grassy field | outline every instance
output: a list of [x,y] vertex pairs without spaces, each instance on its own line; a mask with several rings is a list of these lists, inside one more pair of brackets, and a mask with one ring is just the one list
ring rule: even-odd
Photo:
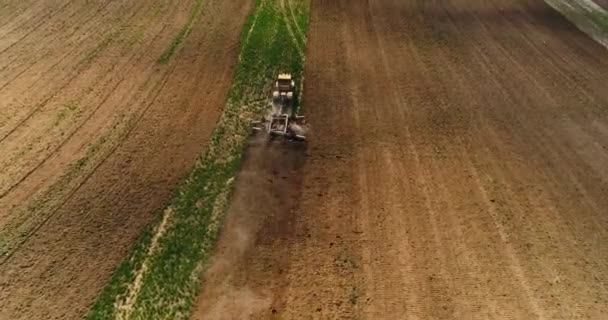
[[[183,319],[189,317],[192,305],[200,286],[200,276],[212,251],[230,196],[233,180],[239,168],[242,156],[250,130],[250,121],[263,113],[272,78],[279,72],[290,72],[301,80],[304,62],[305,33],[307,29],[309,5],[307,0],[286,1],[256,0],[255,6],[243,30],[241,42],[241,52],[233,84],[222,116],[215,130],[207,151],[202,155],[189,176],[177,190],[169,207],[159,214],[156,222],[148,227],[134,246],[131,255],[119,267],[111,280],[87,315],[87,319],[106,319],[110,318],[133,319]],[[170,58],[189,32],[177,35],[176,45],[168,49],[168,54],[162,56],[158,63]]]

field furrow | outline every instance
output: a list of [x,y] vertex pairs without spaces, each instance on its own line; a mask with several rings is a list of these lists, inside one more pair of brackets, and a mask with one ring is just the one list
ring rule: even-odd
[[[79,318],[83,315],[142,230],[167,203],[176,184],[189,170],[207,142],[226,98],[236,60],[238,36],[248,8],[240,3],[224,3],[220,1],[185,1],[178,4],[163,0],[146,2],[114,1],[92,3],[83,1],[69,7],[54,6],[54,15],[47,28],[37,28],[0,55],[0,60],[10,63],[0,80],[4,85],[0,93],[10,103],[3,111],[2,163],[0,209],[0,243],[2,254],[0,269],[0,307],[10,319],[31,318]],[[13,39],[10,34],[1,41]]]

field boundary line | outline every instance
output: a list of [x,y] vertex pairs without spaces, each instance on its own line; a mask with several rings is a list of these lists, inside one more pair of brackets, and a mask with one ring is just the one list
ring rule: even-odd
[[587,34],[597,42],[608,49],[608,11],[597,4],[592,0],[544,0],[547,4],[565,17],[575,25],[578,29]]

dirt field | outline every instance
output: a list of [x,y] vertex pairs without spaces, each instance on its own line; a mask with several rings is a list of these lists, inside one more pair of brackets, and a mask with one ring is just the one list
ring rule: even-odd
[[[172,191],[203,150],[225,103],[238,53],[238,42],[241,29],[250,7],[250,1],[203,1],[201,13],[191,18],[197,7],[195,1],[100,1],[59,0],[55,1],[4,1],[0,8],[0,168],[0,319],[75,319],[83,315],[144,227],[168,203]],[[186,37],[181,42],[179,35],[187,30]]]
[[313,0],[307,57],[304,101],[312,128],[312,135],[306,151],[273,146],[265,155],[258,143],[251,148],[236,186],[235,197],[212,264],[205,277],[194,319],[213,319],[601,319],[608,311],[608,196],[608,52],[539,0],[376,1]]
[[608,0],[594,0],[595,4],[596,3],[605,9],[607,9],[608,11]]

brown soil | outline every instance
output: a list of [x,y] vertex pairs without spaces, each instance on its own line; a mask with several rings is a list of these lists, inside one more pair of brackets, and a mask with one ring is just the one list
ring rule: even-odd
[[0,244],[5,246],[0,261],[0,319],[76,319],[84,314],[142,230],[169,201],[172,190],[191,167],[204,148],[224,105],[237,58],[240,31],[250,8],[250,1],[204,1],[202,14],[195,22],[191,33],[168,64],[159,64],[157,60],[187,22],[195,2],[186,1],[173,3],[160,1],[38,1],[25,6],[18,2],[6,3],[7,10],[15,10],[15,18],[0,25],[0,99],[5,103],[0,113],[0,162],[3,168],[0,178]]
[[596,3],[605,9],[608,10],[608,0],[592,0]]
[[[239,174],[238,181],[223,232],[217,246],[218,251],[214,258],[214,262],[207,272],[206,289],[199,298],[200,304],[194,315],[198,319],[218,318],[227,319],[242,319],[243,315],[259,311],[266,311],[270,306],[270,288],[264,285],[268,277],[273,277],[278,272],[288,269],[289,259],[276,260],[276,242],[285,237],[294,237],[295,206],[301,193],[302,181],[302,168],[305,161],[305,144],[293,143],[267,142],[261,134],[249,146],[242,169]],[[263,292],[252,293],[250,285],[241,286],[252,272],[256,273],[255,287],[260,288],[265,287]],[[244,264],[242,260],[256,262],[253,264]],[[258,238],[260,232],[264,232],[264,237]]]
[[[289,150],[287,156],[259,154],[256,146],[246,159],[215,257],[205,278],[194,317],[209,319],[405,319],[601,319],[608,311],[608,218],[606,214],[608,182],[608,54],[605,50],[542,2],[529,0],[369,1],[313,0],[307,59],[304,99],[312,133],[302,168]],[[286,182],[275,176],[290,173]]]

